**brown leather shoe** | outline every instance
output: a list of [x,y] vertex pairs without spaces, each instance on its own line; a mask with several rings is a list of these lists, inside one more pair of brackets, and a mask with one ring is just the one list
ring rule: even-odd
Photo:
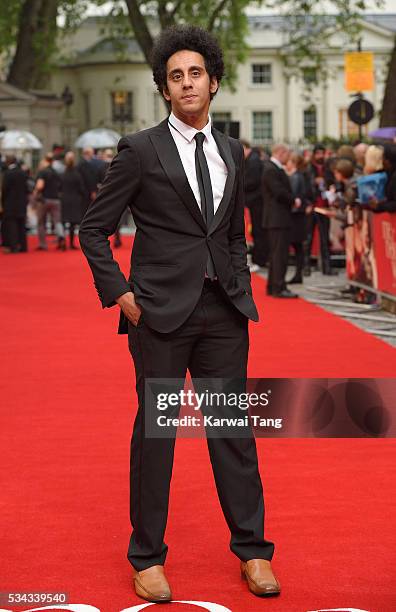
[[171,601],[172,597],[170,588],[164,572],[164,569],[162,565],[155,565],[141,571],[134,571],[133,581],[136,594],[146,600],[152,602],[166,602]]
[[241,561],[241,577],[246,580],[247,580],[249,589],[252,593],[258,596],[271,596],[280,594],[280,585],[272,571],[270,561],[262,559],[252,559],[246,562]]

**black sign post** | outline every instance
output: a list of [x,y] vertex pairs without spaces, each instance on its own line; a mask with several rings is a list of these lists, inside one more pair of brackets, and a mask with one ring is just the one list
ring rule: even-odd
[[369,101],[365,99],[362,93],[360,93],[355,96],[357,99],[349,106],[348,111],[348,116],[351,121],[359,126],[359,138],[361,141],[362,135],[362,126],[368,123],[373,118],[374,114],[374,107]]

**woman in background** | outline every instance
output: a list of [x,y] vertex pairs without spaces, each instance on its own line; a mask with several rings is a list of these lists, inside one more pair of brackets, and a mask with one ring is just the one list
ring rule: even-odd
[[65,156],[65,170],[62,176],[62,196],[61,200],[62,206],[62,215],[63,223],[69,223],[69,227],[70,249],[77,249],[74,243],[75,233],[75,229],[81,222],[84,209],[84,201],[85,193],[83,180],[80,173],[76,167],[74,152],[68,151]]
[[383,161],[384,151],[383,147],[375,145],[370,145],[367,149],[365,156],[365,161],[363,171],[365,175],[373,174],[374,173],[383,171]]

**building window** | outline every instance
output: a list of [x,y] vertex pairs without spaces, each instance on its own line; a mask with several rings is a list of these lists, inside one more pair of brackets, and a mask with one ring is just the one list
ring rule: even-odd
[[218,111],[220,112],[213,112],[212,111],[211,116],[213,123],[216,122],[223,122],[228,123],[232,120],[232,116],[231,112],[222,112]]
[[115,123],[119,122],[124,123],[133,121],[132,102],[132,92],[122,91],[117,91],[115,92],[111,92],[112,114],[112,122]]
[[312,67],[307,67],[303,69],[303,81],[308,85],[318,84],[317,83],[318,81],[317,76],[317,72],[316,68]]
[[272,111],[260,111],[258,112],[253,112],[252,117],[252,139],[255,144],[259,144],[267,141],[271,141],[273,137],[272,122]]
[[215,128],[221,132],[229,136],[234,138],[239,139],[240,135],[240,125],[238,121],[232,121],[232,113],[227,111],[222,112],[220,111],[211,113],[212,123]]
[[272,84],[272,65],[267,63],[265,64],[251,64],[251,76],[253,84]]
[[308,139],[312,138],[317,139],[317,112],[315,107],[311,107],[311,108],[304,110],[303,116],[304,130],[304,138]]

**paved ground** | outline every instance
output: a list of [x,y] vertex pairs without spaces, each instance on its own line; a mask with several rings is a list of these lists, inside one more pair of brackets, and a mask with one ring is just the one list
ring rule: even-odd
[[[288,287],[304,298],[333,313],[346,319],[353,324],[378,337],[392,346],[396,348],[396,316],[382,309],[379,304],[369,305],[355,303],[351,295],[342,292],[348,285],[344,269],[339,269],[337,276],[325,276],[314,270],[310,277],[305,277],[303,285],[292,285]],[[266,278],[267,269],[262,269],[257,273]],[[289,268],[287,278],[291,278],[294,272],[294,268]]]

